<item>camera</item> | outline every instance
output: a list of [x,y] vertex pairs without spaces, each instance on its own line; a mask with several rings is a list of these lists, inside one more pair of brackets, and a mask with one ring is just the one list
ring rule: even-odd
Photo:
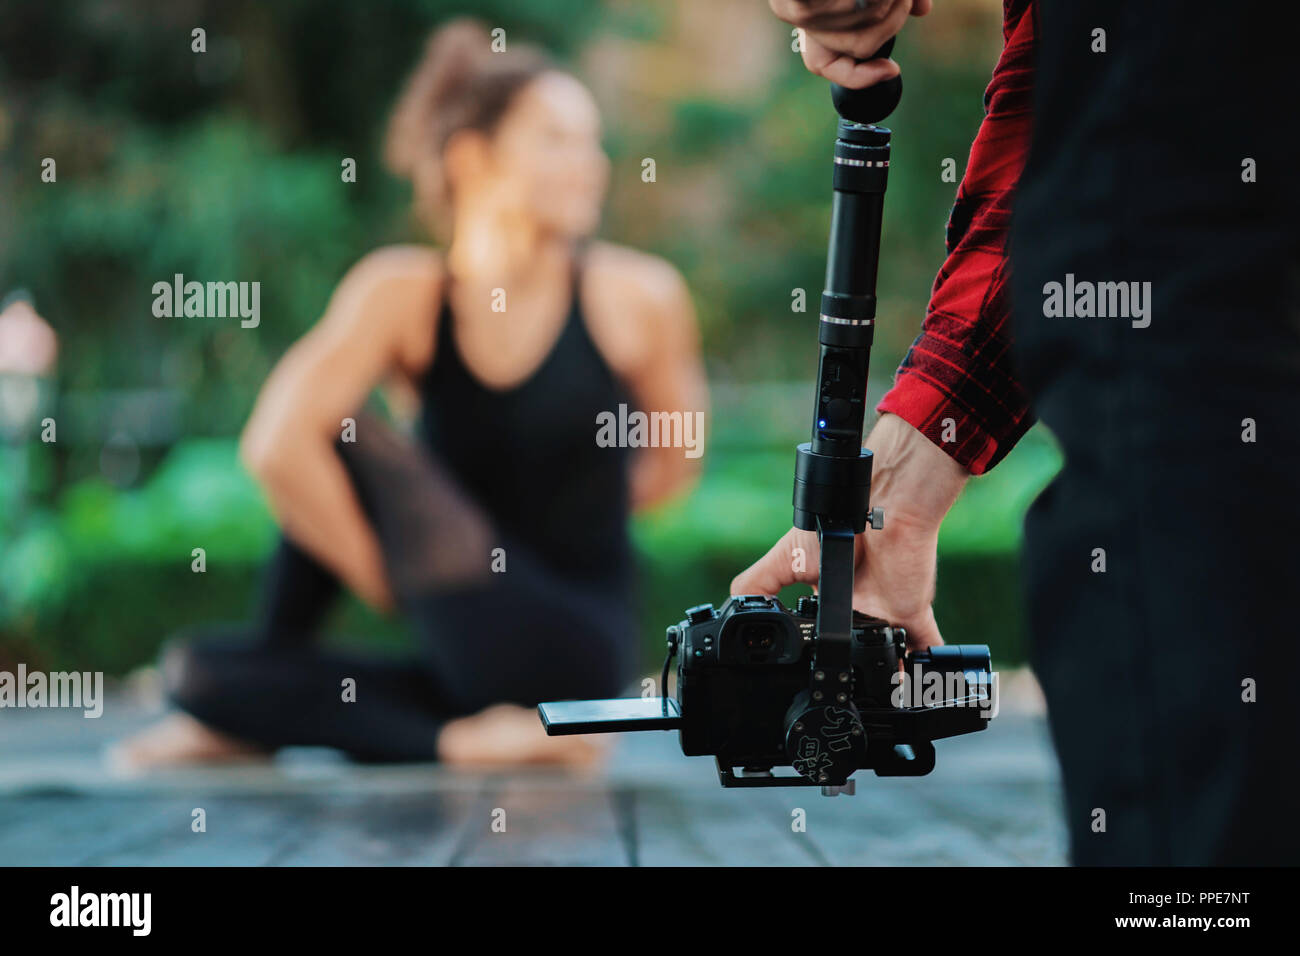
[[[853,610],[856,535],[884,527],[884,509],[870,506],[873,453],[862,445],[869,359],[874,333],[882,216],[890,159],[891,131],[876,124],[896,106],[902,86],[894,82],[860,91],[832,90],[832,100],[840,117],[833,154],[831,222],[824,289],[818,315],[819,362],[810,441],[797,445],[792,503],[795,528],[818,533],[819,563],[817,595],[800,598],[794,611],[765,595],[732,596],[719,609],[707,604],[689,608],[683,620],[667,629],[668,652],[660,684],[665,689],[671,663],[677,657],[677,697],[542,703],[538,711],[550,735],[678,728],[682,751],[689,756],[714,755],[723,787],[821,785],[824,793],[853,792],[852,773],[868,768],[881,776],[920,776],[934,769],[936,739],[984,730],[996,710],[996,686],[986,645],[942,645],[908,653],[905,630]],[[774,775],[773,768],[789,766],[796,774]],[[891,40],[876,56],[888,56]]]
[[[816,671],[818,597],[805,595],[791,611],[773,596],[730,596],[719,609],[707,603],[688,609],[684,619],[667,629],[668,654],[663,677],[676,657],[676,697],[543,703],[538,710],[549,735],[676,728],[685,756],[714,756],[723,787],[811,785],[851,789],[849,778],[858,769],[870,769],[880,776],[924,775],[935,765],[934,740],[985,729],[995,700],[990,655],[986,645],[945,645],[908,653],[904,629],[853,611],[849,669],[832,678]],[[774,775],[777,767],[791,767],[797,774]]]

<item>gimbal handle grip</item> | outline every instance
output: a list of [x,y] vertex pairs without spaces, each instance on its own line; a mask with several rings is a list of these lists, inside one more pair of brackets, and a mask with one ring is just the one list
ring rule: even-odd
[[[899,77],[861,89],[849,89],[831,83],[832,102],[839,116],[846,120],[863,125],[872,125],[885,119],[897,106],[900,101],[902,92],[902,81]],[[892,51],[896,39],[890,38],[870,59],[887,58]]]

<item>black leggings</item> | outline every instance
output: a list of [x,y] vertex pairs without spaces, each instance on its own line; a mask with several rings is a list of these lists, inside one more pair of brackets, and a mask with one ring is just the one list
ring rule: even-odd
[[211,628],[170,640],[163,653],[164,686],[172,703],[215,729],[270,749],[291,745],[335,747],[362,761],[434,760],[439,730],[447,721],[504,701],[529,706],[544,700],[616,696],[633,675],[635,632],[628,585],[579,582],[553,573],[523,546],[502,534],[427,450],[402,439],[374,418],[359,418],[356,442],[339,443],[338,450],[382,548],[398,609],[415,632],[420,653],[407,657],[352,653],[318,646],[324,619],[341,590],[336,577],[285,537],[270,562],[263,610],[253,626]]

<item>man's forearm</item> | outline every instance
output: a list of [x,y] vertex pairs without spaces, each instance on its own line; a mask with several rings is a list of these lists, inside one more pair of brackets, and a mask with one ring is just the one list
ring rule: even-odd
[[901,521],[936,530],[957,499],[971,474],[950,456],[944,453],[902,418],[885,413],[873,428],[865,442],[873,454],[872,503],[884,507],[886,527]]
[[1011,307],[1007,245],[1013,194],[1024,164],[1030,137],[1034,0],[1007,0],[1005,5],[1004,48],[985,96],[987,112],[973,145],[948,226],[948,256],[935,281],[922,331],[900,366],[895,383],[876,408],[899,416],[973,474],[982,474],[1002,459],[1033,422],[1026,392],[1016,376],[1011,357]]

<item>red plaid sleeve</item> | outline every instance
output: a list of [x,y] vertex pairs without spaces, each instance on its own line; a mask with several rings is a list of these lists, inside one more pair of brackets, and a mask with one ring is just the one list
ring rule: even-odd
[[982,474],[1002,459],[1033,422],[1026,393],[1014,375],[1009,350],[1011,340],[1009,271],[1007,241],[1013,193],[1024,164],[1030,133],[1034,17],[1033,0],[1004,0],[1004,48],[984,97],[985,112],[946,229],[947,258],[937,276],[921,331],[898,369],[894,384],[876,408],[902,417],[973,474]]

